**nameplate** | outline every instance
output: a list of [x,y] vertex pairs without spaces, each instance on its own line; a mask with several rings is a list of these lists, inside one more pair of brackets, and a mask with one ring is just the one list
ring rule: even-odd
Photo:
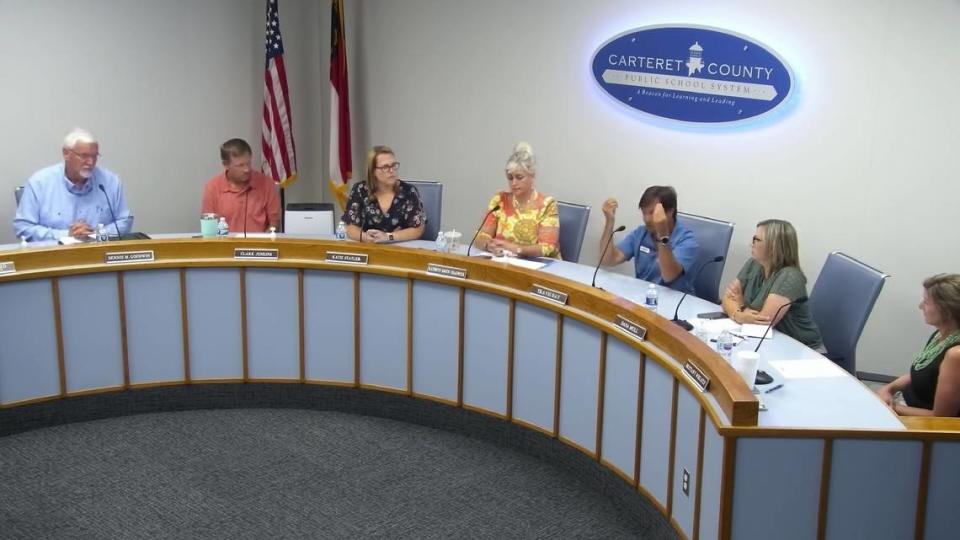
[[16,273],[15,263],[11,261],[6,262],[0,262],[0,275],[7,274]]
[[331,263],[343,264],[366,265],[368,264],[368,255],[366,254],[335,252],[327,252],[325,255],[325,261]]
[[466,269],[448,266],[432,263],[428,263],[427,268],[427,273],[447,277],[451,277],[461,279],[466,279],[467,275]]
[[107,264],[123,264],[128,263],[151,262],[155,259],[153,250],[148,250],[144,251],[108,252],[104,254],[104,262]]
[[568,299],[568,294],[544,287],[534,283],[531,288],[531,294],[537,297],[566,306]]
[[695,364],[688,360],[685,363],[683,367],[684,371],[694,384],[699,388],[701,392],[706,392],[710,383],[710,378]]
[[279,249],[249,248],[235,248],[234,258],[242,260],[278,260],[279,256]]
[[642,341],[644,341],[647,330],[643,327],[619,315],[618,314],[615,324],[617,328],[633,336]]

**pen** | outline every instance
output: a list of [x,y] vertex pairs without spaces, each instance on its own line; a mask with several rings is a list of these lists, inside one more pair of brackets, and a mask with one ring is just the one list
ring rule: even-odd
[[764,393],[767,394],[771,393],[783,387],[785,385],[781,384],[779,384],[765,391]]

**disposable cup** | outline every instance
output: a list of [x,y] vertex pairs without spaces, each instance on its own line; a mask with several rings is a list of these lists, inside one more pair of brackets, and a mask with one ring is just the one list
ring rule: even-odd
[[740,375],[744,380],[749,388],[753,389],[759,365],[759,353],[749,350],[739,350],[734,353],[733,358],[733,367]]

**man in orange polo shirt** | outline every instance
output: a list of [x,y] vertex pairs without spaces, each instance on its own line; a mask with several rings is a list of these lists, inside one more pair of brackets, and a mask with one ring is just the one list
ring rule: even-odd
[[208,181],[204,188],[202,203],[202,213],[210,213],[225,217],[231,232],[265,232],[271,226],[278,228],[280,223],[280,201],[274,181],[267,176],[251,168],[252,150],[248,143],[241,139],[234,138],[227,141],[221,145],[220,150],[224,171]]

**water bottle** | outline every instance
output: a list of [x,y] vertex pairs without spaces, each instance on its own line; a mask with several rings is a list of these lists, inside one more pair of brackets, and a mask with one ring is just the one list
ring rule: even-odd
[[27,236],[23,236],[21,237],[20,238],[20,248],[24,248],[28,247],[28,243]]
[[217,228],[217,235],[220,237],[225,237],[229,235],[229,230],[227,222],[225,217],[220,217]]
[[446,240],[444,234],[441,230],[436,238],[436,252],[443,253],[447,251]]
[[728,330],[724,330],[717,339],[717,351],[725,360],[729,361],[734,347],[734,337]]
[[335,235],[337,239],[342,240],[346,239],[346,226],[344,221],[339,221],[336,228]]
[[658,306],[658,289],[656,284],[649,284],[645,299],[645,307],[652,310],[656,311]]
[[103,223],[98,223],[96,229],[96,242],[108,242],[108,235],[105,227]]

